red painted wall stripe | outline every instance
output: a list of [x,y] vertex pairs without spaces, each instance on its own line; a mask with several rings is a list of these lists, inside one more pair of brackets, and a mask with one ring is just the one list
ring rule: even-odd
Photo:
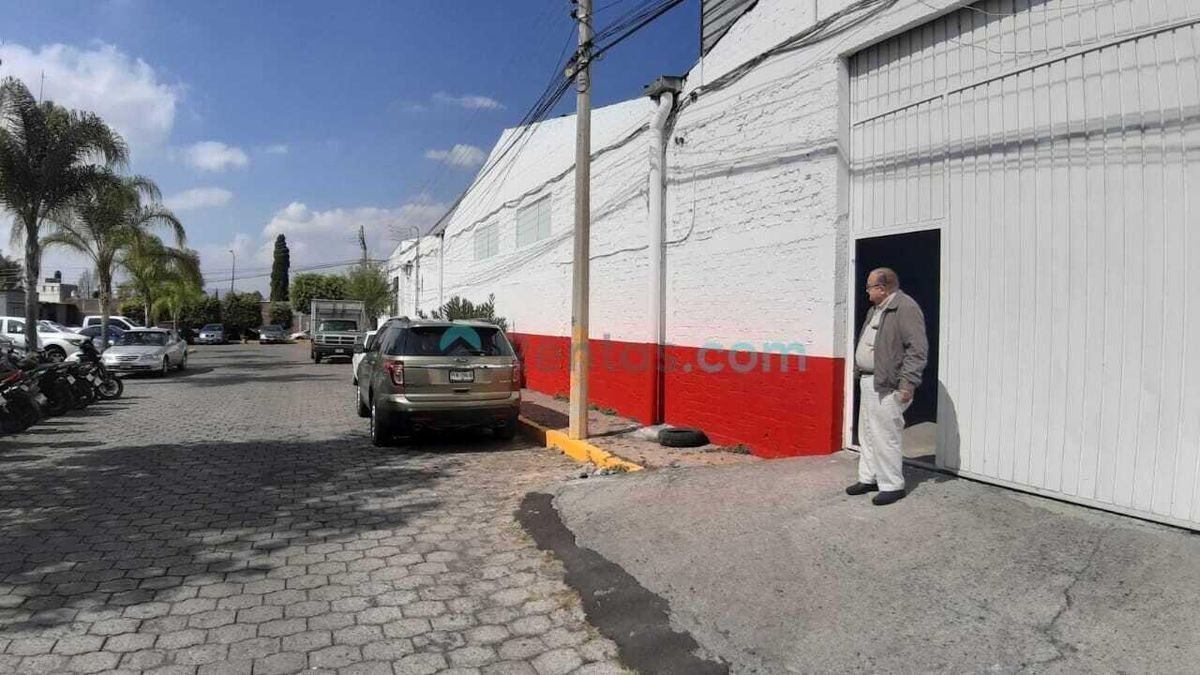
[[[836,358],[667,346],[664,351],[664,407],[666,423],[702,428],[714,442],[725,445],[744,444],[760,457],[781,457],[832,453],[842,447],[843,359]],[[654,398],[653,344],[591,340],[590,399],[593,404],[611,409],[646,424],[652,423]],[[512,337],[524,363],[525,386],[554,396],[569,393],[569,338],[515,333]]]

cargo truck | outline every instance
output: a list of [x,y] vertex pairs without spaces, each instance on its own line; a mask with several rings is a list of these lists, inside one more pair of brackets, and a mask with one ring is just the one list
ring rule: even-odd
[[355,346],[363,343],[367,320],[363,301],[313,299],[311,305],[311,357],[315,364],[328,357],[343,357],[349,359],[353,357]]

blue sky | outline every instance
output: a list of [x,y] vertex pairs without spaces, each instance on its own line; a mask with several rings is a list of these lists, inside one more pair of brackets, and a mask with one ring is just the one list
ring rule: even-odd
[[[516,123],[549,80],[554,61],[575,39],[568,0],[445,0],[240,2],[1,0],[0,74],[21,76],[33,91],[71,107],[94,109],[126,135],[134,152],[131,170],[153,177],[186,225],[210,283],[229,279],[230,247],[238,250],[238,276],[267,271],[269,246],[276,232],[285,232],[293,249],[293,268],[352,258],[355,224],[366,224],[374,253],[384,254],[393,247],[392,224],[427,226],[466,186],[481,160],[476,149],[488,152],[502,129]],[[639,96],[642,86],[662,73],[685,74],[697,60],[699,0],[689,1],[609,53],[596,67],[594,101],[599,106]],[[85,266],[81,259],[49,252],[43,268],[73,281]],[[597,0],[599,28],[645,0]],[[239,280],[238,288],[265,289],[266,278]],[[574,95],[569,95],[554,114],[574,112]]]

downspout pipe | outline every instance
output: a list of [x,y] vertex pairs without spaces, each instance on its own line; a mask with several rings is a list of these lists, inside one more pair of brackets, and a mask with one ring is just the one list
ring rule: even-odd
[[666,188],[665,155],[671,119],[678,93],[682,90],[683,78],[663,76],[647,87],[645,92],[655,103],[649,125],[648,226],[648,250],[650,258],[649,339],[653,357],[653,378],[651,424],[664,421],[664,366],[665,310],[665,196]]
[[444,279],[445,257],[445,231],[443,230],[438,233],[439,245],[439,280],[438,303],[438,309],[442,308],[445,304],[444,297]]

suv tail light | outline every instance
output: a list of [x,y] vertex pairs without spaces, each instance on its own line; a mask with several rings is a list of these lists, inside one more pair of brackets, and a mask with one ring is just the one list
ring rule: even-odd
[[512,391],[519,391],[521,387],[522,371],[520,361],[515,361],[512,365],[511,382]]
[[384,365],[384,369],[388,374],[393,384],[400,387],[404,386],[404,370],[402,362],[394,361],[387,361]]

